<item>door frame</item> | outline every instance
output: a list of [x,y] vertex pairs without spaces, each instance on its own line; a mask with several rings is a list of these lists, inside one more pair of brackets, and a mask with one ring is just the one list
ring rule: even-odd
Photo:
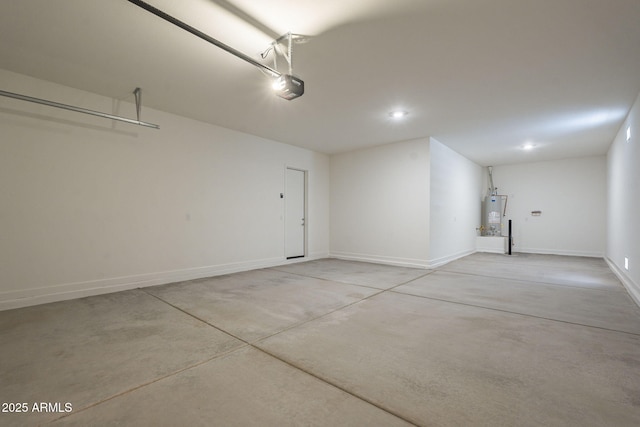
[[[294,260],[308,257],[308,226],[309,222],[308,215],[308,170],[293,166],[285,165],[284,170],[283,186],[285,190],[285,200],[282,208],[284,221],[283,226],[283,254],[286,260]],[[287,217],[286,201],[287,170],[302,172],[304,176],[303,195],[304,222],[303,233],[303,254],[302,256],[287,258],[287,221],[290,221]]]

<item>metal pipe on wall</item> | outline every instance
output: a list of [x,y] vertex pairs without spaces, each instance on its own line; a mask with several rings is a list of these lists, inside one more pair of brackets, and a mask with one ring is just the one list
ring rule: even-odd
[[31,102],[48,106],[67,110],[96,116],[109,119],[152,128],[159,129],[159,125],[149,123],[141,121],[113,115],[88,109],[82,108],[47,100],[14,93],[0,90],[0,96],[3,96],[29,102]]

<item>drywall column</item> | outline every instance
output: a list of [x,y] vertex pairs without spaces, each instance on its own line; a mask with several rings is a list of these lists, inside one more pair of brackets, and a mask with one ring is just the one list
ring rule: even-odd
[[[628,116],[611,145],[607,157],[607,215],[606,258],[612,268],[624,284],[636,302],[640,305],[640,191],[638,185],[640,181],[640,125],[640,97],[639,95]],[[627,141],[627,128],[630,133],[630,137]]]
[[331,255],[340,258],[424,267],[428,266],[429,246],[429,140],[419,139],[350,152],[331,156]]
[[482,168],[476,164],[432,138],[430,142],[430,266],[437,266],[474,252],[476,248],[476,230],[480,216],[482,193]]

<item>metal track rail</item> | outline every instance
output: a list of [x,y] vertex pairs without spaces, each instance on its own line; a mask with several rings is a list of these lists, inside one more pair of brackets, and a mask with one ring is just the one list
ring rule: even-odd
[[137,0],[127,0],[131,3],[153,14],[178,27],[212,44],[257,67],[267,72],[275,77],[280,77],[281,73],[274,69],[227,45],[214,38],[191,26],[143,1]]

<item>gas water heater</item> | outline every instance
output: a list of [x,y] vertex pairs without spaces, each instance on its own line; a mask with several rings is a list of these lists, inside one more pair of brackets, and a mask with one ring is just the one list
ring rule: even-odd
[[503,236],[503,210],[506,205],[506,199],[505,202],[505,206],[503,206],[503,200],[504,196],[497,194],[497,187],[494,186],[491,166],[488,167],[489,177],[489,190],[483,205],[482,232],[482,236]]
[[485,197],[483,223],[485,236],[502,236],[502,196],[495,194]]

